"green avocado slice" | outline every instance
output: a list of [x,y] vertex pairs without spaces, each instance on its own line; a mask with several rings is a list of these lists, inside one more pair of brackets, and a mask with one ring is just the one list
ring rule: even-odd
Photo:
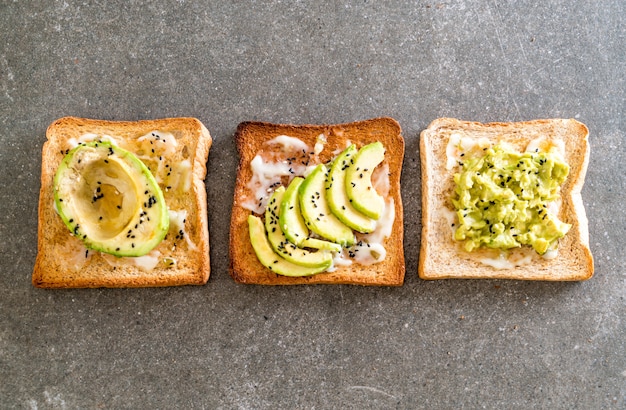
[[308,276],[324,272],[332,266],[332,258],[328,264],[313,268],[294,264],[286,260],[275,253],[271,246],[267,237],[266,232],[261,219],[253,215],[248,216],[249,233],[252,246],[260,262],[266,267],[275,273],[280,275],[297,277],[302,276]]
[[352,144],[341,153],[334,161],[329,172],[329,176],[326,181],[327,198],[329,207],[333,214],[342,222],[351,228],[362,233],[370,233],[376,228],[376,222],[362,213],[356,210],[351,204],[353,201],[348,198],[346,191],[346,171],[350,166],[350,159],[354,157],[357,152],[356,145]]
[[269,200],[265,213],[265,226],[270,244],[276,253],[288,261],[295,264],[307,267],[313,267],[328,266],[332,261],[332,254],[328,251],[321,250],[316,252],[312,252],[298,247],[287,239],[279,225],[280,212],[281,206],[286,189],[282,186],[275,190]]
[[300,177],[295,177],[288,186],[285,192],[280,206],[279,221],[280,227],[288,240],[292,243],[301,248],[306,247],[323,250],[329,250],[337,252],[341,252],[341,245],[335,243],[314,238],[310,238],[308,229],[301,213],[298,194],[299,188],[304,179]]
[[87,248],[118,256],[142,256],[149,252],[161,242],[167,233],[169,226],[168,210],[162,192],[150,171],[134,154],[105,141],[94,141],[75,147],[64,157],[55,175],[54,182],[54,195],[56,208],[61,218],[72,234],[83,242]]
[[384,209],[384,198],[378,194],[372,185],[371,177],[374,170],[384,159],[385,149],[380,141],[362,147],[355,156],[352,163],[347,169],[345,183],[347,195],[355,209],[369,217],[378,220]]
[[298,190],[304,179],[300,177],[295,177],[290,183],[284,193],[280,208],[279,224],[282,230],[289,241],[299,246],[302,241],[309,236],[309,231],[303,219],[300,211],[300,207],[298,199]]
[[320,164],[308,175],[302,183],[299,190],[299,196],[301,212],[307,226],[312,231],[324,238],[344,246],[351,246],[355,241],[355,237],[352,230],[333,215],[328,205],[326,197],[325,181],[327,177],[327,169],[324,164]]

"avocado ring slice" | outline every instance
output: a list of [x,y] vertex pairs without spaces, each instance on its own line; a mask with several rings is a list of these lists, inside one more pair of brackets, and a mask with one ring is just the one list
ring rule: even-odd
[[169,216],[163,193],[153,175],[143,162],[130,152],[105,141],[93,141],[76,146],[64,157],[55,175],[54,182],[54,196],[56,208],[61,218],[73,236],[81,240],[87,248],[118,256],[141,256],[147,254],[163,240],[169,228]]

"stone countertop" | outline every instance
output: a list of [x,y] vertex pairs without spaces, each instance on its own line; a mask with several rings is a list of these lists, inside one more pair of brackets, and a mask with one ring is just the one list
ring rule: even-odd
[[[623,206],[625,143],[626,8],[623,1],[523,2],[476,1],[361,2],[345,5],[332,2],[198,2],[187,0],[144,3],[133,1],[87,2],[66,0],[50,2],[4,1],[0,7],[0,160],[1,189],[0,244],[0,402],[8,408],[549,408],[626,408],[625,297],[626,268],[623,254],[626,214]],[[48,124],[65,115],[116,120],[130,120],[179,116],[197,116],[210,130],[214,140],[208,165],[207,187],[211,244],[211,276],[207,286],[149,289],[44,290],[32,288],[30,278],[37,250],[37,211],[41,150]],[[405,218],[406,281],[400,289],[339,286],[260,287],[235,284],[228,274],[228,229],[237,155],[232,136],[238,123],[247,120],[300,123],[339,123],[386,115],[399,120],[407,144],[402,181]],[[581,284],[483,280],[426,282],[417,277],[420,219],[419,133],[433,119],[444,116],[481,121],[509,121],[557,117],[579,119],[589,127],[592,153],[583,193],[596,272],[592,279]]]

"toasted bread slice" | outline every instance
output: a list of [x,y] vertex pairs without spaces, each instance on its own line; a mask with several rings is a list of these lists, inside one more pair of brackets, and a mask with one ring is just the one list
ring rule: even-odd
[[[422,217],[423,223],[419,264],[419,276],[424,279],[467,278],[487,278],[554,281],[588,280],[593,274],[593,259],[589,248],[588,225],[581,196],[581,191],[585,178],[589,157],[588,128],[580,122],[570,119],[550,119],[511,123],[477,123],[448,118],[434,120],[421,134],[420,149],[422,176]],[[569,232],[560,239],[556,256],[550,259],[541,257],[535,253],[521,263],[504,263],[496,268],[485,263],[479,254],[467,252],[462,249],[459,242],[453,239],[454,229],[452,225],[457,221],[452,202],[454,188],[453,175],[459,169],[448,165],[447,146],[450,139],[454,134],[463,138],[487,139],[490,144],[507,143],[523,153],[531,141],[548,140],[564,148],[564,158],[570,167],[569,175],[561,188],[561,203],[558,215],[560,220],[571,225]]]
[[[236,282],[248,284],[278,285],[301,284],[349,284],[399,286],[403,284],[405,268],[403,249],[403,210],[400,189],[400,180],[404,151],[404,142],[399,124],[391,118],[379,118],[358,122],[335,125],[284,125],[259,122],[244,122],[238,126],[235,137],[240,159],[238,168],[230,230],[230,273]],[[253,176],[251,162],[260,151],[272,149],[266,143],[270,140],[282,135],[298,138],[310,148],[311,152],[303,152],[296,161],[304,161],[309,165],[329,162],[352,142],[359,148],[374,141],[381,141],[386,149],[384,161],[379,167],[388,166],[389,183],[387,199],[393,198],[395,215],[390,236],[382,242],[386,250],[386,257],[382,262],[366,265],[355,263],[348,266],[335,266],[336,270],[305,277],[288,277],[275,274],[260,263],[251,244],[247,219],[253,213],[249,204],[255,201],[254,193],[250,187],[250,182]],[[317,155],[313,149],[320,135],[326,136],[326,143]],[[255,211],[254,215],[261,215],[263,206],[259,206]],[[279,153],[278,160],[288,160]],[[283,178],[282,185],[287,185],[287,178]],[[269,189],[275,190],[276,185]]]
[[[121,122],[65,117],[55,121],[48,128],[42,154],[42,170],[39,206],[38,253],[32,277],[33,286],[44,288],[144,287],[206,284],[210,270],[207,207],[204,181],[208,156],[212,140],[208,131],[201,122],[193,118],[175,118],[129,122]],[[87,249],[80,240],[72,235],[55,209],[53,182],[57,168],[68,151],[79,143],[93,140],[106,140],[137,155],[150,168],[163,192],[170,216],[170,227],[165,239],[145,256],[121,258]],[[164,139],[152,141],[152,132],[162,135]],[[174,140],[164,142],[166,135]],[[153,153],[147,146],[157,147]]]

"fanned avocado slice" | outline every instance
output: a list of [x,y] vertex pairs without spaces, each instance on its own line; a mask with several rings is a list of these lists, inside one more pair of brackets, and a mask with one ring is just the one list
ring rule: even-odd
[[292,243],[301,248],[305,247],[323,250],[329,250],[337,252],[341,252],[341,245],[331,242],[309,237],[309,230],[301,214],[298,190],[304,179],[300,177],[295,177],[290,183],[285,192],[280,206],[279,221],[280,227],[288,240]]
[[294,264],[284,259],[274,252],[267,237],[266,232],[261,219],[253,215],[249,215],[248,220],[250,240],[257,257],[262,264],[275,273],[285,276],[308,276],[324,272],[332,266],[332,258],[328,264],[313,268]]
[[326,196],[325,182],[327,175],[327,169],[324,164],[320,164],[306,177],[299,190],[299,196],[301,212],[307,226],[314,232],[324,238],[344,246],[351,246],[355,241],[355,237],[352,230],[333,215],[327,203]]
[[376,225],[375,221],[357,210],[351,205],[353,201],[349,199],[346,193],[346,172],[350,165],[350,160],[354,157],[357,152],[356,145],[352,144],[341,153],[334,161],[329,172],[329,176],[326,180],[327,198],[329,207],[333,214],[342,222],[351,228],[362,233],[370,233],[375,229]]
[[270,199],[266,208],[265,215],[265,226],[270,244],[276,253],[288,261],[301,266],[312,267],[328,266],[332,261],[332,254],[327,251],[322,251],[312,252],[305,249],[299,248],[288,240],[279,225],[279,221],[281,205],[286,189],[282,186],[275,190]]
[[384,198],[378,194],[372,185],[371,177],[374,170],[384,159],[385,149],[380,141],[362,147],[355,156],[351,164],[347,169],[345,183],[347,195],[355,209],[373,219],[378,220],[384,209]]
[[87,248],[118,256],[142,256],[149,252],[163,240],[169,228],[168,210],[162,192],[150,171],[134,154],[104,141],[94,141],[75,147],[63,159],[54,177],[54,196],[57,210],[63,221],[73,235],[82,240]]

